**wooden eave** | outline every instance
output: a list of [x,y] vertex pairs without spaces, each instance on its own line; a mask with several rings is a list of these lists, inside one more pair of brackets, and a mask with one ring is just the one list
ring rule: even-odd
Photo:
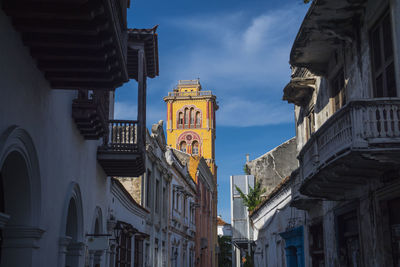
[[11,19],[14,27],[21,35],[22,41],[29,49],[38,67],[44,74],[53,89],[113,89],[128,81],[126,37],[126,8],[129,3],[125,0],[78,0],[68,1],[46,0],[4,0],[1,7]]
[[365,0],[354,0],[350,1],[344,0],[314,0],[311,5],[302,23],[291,50],[290,57],[290,64],[297,67],[305,67],[315,74],[320,75],[324,75],[327,70],[328,61],[334,51],[345,42],[351,43],[358,38],[358,28],[361,23],[364,10]]
[[[156,32],[157,26],[150,29],[128,29],[128,44],[133,43],[134,44],[143,44],[144,48],[145,55],[146,61],[146,75],[150,78],[154,78],[159,75],[159,70],[158,47],[158,36]],[[128,71],[129,77],[137,80],[138,74],[138,51],[129,47],[128,45]]]

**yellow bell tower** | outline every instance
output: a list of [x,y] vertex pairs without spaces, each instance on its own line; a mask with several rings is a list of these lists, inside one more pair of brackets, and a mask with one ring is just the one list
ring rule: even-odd
[[214,176],[216,175],[215,154],[215,139],[216,135],[215,128],[216,124],[215,117],[215,112],[218,108],[216,101],[216,96],[213,95],[211,91],[202,91],[201,85],[198,78],[197,80],[179,80],[177,87],[163,99],[167,104],[167,144],[171,147],[193,155],[203,156],[206,160]]

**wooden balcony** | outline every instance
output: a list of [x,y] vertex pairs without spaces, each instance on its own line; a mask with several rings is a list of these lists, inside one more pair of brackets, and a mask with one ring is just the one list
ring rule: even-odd
[[312,136],[299,153],[301,186],[300,193],[308,196],[334,200],[351,199],[363,190],[369,179],[384,179],[397,171],[400,166],[400,99],[375,99],[352,101],[328,119]]
[[129,0],[73,0],[69,1],[47,0],[4,0],[1,7],[11,19],[16,30],[20,32],[23,43],[29,48],[32,56],[35,60],[39,69],[43,72],[53,89],[113,89],[128,81],[127,60],[127,38],[126,15]]
[[144,129],[137,121],[127,120],[110,120],[108,127],[108,133],[106,138],[104,138],[104,144],[98,148],[97,157],[98,161],[108,176],[119,177],[137,177],[143,174],[145,170],[144,145],[140,132]]
[[72,109],[72,116],[76,124],[78,129],[85,139],[90,140],[96,140],[105,135],[108,129],[108,125],[107,123],[109,115],[109,91],[101,91],[90,93],[86,90],[80,90],[78,94],[78,98],[73,100]]

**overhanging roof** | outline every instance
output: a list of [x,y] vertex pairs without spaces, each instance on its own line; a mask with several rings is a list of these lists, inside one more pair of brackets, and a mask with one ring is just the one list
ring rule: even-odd
[[158,47],[158,36],[156,32],[158,25],[150,29],[128,29],[128,70],[129,78],[133,78],[137,80],[138,76],[138,54],[136,49],[129,47],[129,44],[143,44],[145,53],[146,61],[146,71],[147,77],[153,78],[159,75],[159,70]]
[[314,73],[322,75],[326,72],[328,61],[334,50],[342,45],[342,41],[349,42],[353,42],[357,37],[358,28],[361,23],[365,0],[314,0],[311,5],[304,19],[294,42],[290,55],[290,64],[297,67],[305,67]]

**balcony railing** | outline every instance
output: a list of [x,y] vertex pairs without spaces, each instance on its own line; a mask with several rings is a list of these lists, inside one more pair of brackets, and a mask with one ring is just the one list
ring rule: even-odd
[[[311,137],[300,152],[299,157],[301,165],[301,175],[303,182],[309,178],[311,178],[338,159],[343,157],[349,153],[356,151],[364,154],[359,161],[366,157],[366,154],[374,152],[376,155],[371,157],[371,159],[376,159],[390,149],[400,149],[400,99],[370,99],[368,100],[362,100],[352,101],[346,105],[327,120]],[[343,162],[342,166],[347,164],[349,167],[350,162]]]
[[116,151],[134,151],[138,149],[137,138],[137,121],[133,120],[109,120],[109,138],[108,142],[104,144],[107,148]]
[[194,91],[192,92],[169,92],[168,95],[170,97],[179,97],[196,96],[212,96],[212,92],[210,91]]
[[131,120],[109,120],[109,127],[107,137],[105,137],[103,145],[98,148],[98,160],[107,175],[111,176],[128,177],[136,177],[142,175],[144,171],[144,161],[143,148],[140,147],[145,145],[139,139],[140,128],[137,121]]

